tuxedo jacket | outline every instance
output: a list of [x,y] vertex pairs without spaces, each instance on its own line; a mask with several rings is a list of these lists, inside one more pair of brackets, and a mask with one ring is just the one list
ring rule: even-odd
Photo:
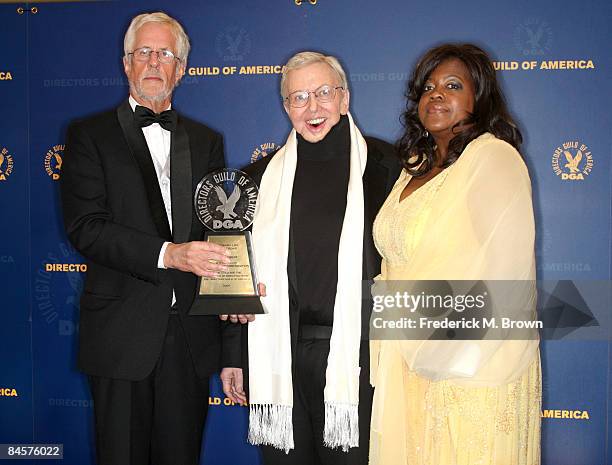
[[[373,241],[372,228],[375,217],[393,186],[400,172],[400,163],[393,146],[377,138],[365,137],[367,145],[367,162],[363,177],[364,207],[363,266],[363,280],[370,280],[380,273],[381,258],[376,249]],[[241,367],[248,370],[248,330],[246,324],[242,329],[235,323],[233,326],[224,331],[222,362],[223,367]],[[295,349],[297,345],[299,318],[299,309],[297,284],[297,274],[293,236],[293,225],[290,224],[287,268],[289,288],[289,302],[292,360],[295,360]],[[259,184],[264,173],[273,155],[270,155],[242,169]],[[369,333],[369,321],[372,309],[372,302],[364,300],[362,304],[362,341],[367,341]],[[362,367],[369,364],[369,358],[363,355],[360,362]],[[363,350],[364,343],[362,342],[362,354],[368,355],[367,348]],[[314,179],[312,188],[316,188]],[[256,318],[265,318],[265,316],[256,316]]]
[[218,369],[220,349],[220,324],[217,316],[191,316],[187,314],[194,300],[197,277],[191,273],[157,268],[159,253],[164,241],[180,243],[203,239],[203,227],[194,214],[193,194],[198,182],[206,173],[224,167],[223,141],[221,135],[201,124],[179,115],[177,129],[171,135],[171,171],[172,227],[171,233],[154,166],[141,128],[135,123],[133,112],[127,100],[117,108],[71,124],[68,129],[61,181],[61,193],[65,228],[70,241],[87,261],[87,272],[80,304],[79,345],[79,368],[90,375],[129,380],[143,379],[151,372],[160,354],[165,335],[174,289],[180,318],[197,374],[203,378]]

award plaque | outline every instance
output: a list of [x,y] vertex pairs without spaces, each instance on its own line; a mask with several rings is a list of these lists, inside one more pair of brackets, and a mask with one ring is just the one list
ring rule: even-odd
[[205,240],[227,247],[231,255],[227,271],[219,271],[217,277],[199,277],[194,303],[189,313],[193,315],[250,314],[264,313],[259,297],[250,231],[244,231],[251,225],[254,216],[258,193],[258,188],[254,181],[244,172],[233,169],[223,169],[205,176],[199,183],[194,194],[194,202],[196,215],[202,224],[209,230],[206,234]]

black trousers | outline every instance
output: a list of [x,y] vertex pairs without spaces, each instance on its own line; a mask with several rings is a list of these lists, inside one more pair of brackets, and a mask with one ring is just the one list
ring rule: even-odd
[[[359,447],[350,449],[346,453],[339,449],[333,449],[323,446],[323,436],[325,419],[324,398],[325,376],[329,351],[329,339],[299,340],[296,350],[296,374],[293,381],[294,398],[293,413],[293,428],[295,448],[288,453],[269,446],[262,446],[264,465],[368,465],[370,424],[373,390],[369,383],[369,370],[362,368],[360,375],[359,400]],[[361,361],[368,361],[368,341],[361,341]],[[367,367],[369,363],[361,363]]]
[[202,379],[197,376],[178,315],[171,313],[161,354],[152,373],[139,382],[90,376],[90,383],[94,405],[96,433],[96,451],[98,465],[199,465],[199,460],[202,434],[208,406],[209,378]]

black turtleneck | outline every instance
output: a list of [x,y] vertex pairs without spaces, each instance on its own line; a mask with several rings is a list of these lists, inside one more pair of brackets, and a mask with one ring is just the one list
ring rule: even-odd
[[343,115],[340,120],[330,131],[324,139],[316,143],[310,143],[298,135],[297,162],[292,198],[291,219],[296,263],[298,296],[300,315],[300,324],[321,325],[331,326],[333,322],[333,311],[336,292],[338,268],[337,264],[339,243],[345,211],[349,176],[350,136],[348,117]]

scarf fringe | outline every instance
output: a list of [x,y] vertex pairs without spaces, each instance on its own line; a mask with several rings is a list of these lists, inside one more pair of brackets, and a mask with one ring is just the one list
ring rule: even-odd
[[333,449],[340,447],[343,452],[348,452],[350,447],[359,447],[358,405],[325,402],[325,418],[324,441],[325,446]]
[[292,417],[292,407],[288,406],[271,404],[251,404],[249,407],[249,428],[248,441],[254,445],[270,445],[287,453],[294,448]]

